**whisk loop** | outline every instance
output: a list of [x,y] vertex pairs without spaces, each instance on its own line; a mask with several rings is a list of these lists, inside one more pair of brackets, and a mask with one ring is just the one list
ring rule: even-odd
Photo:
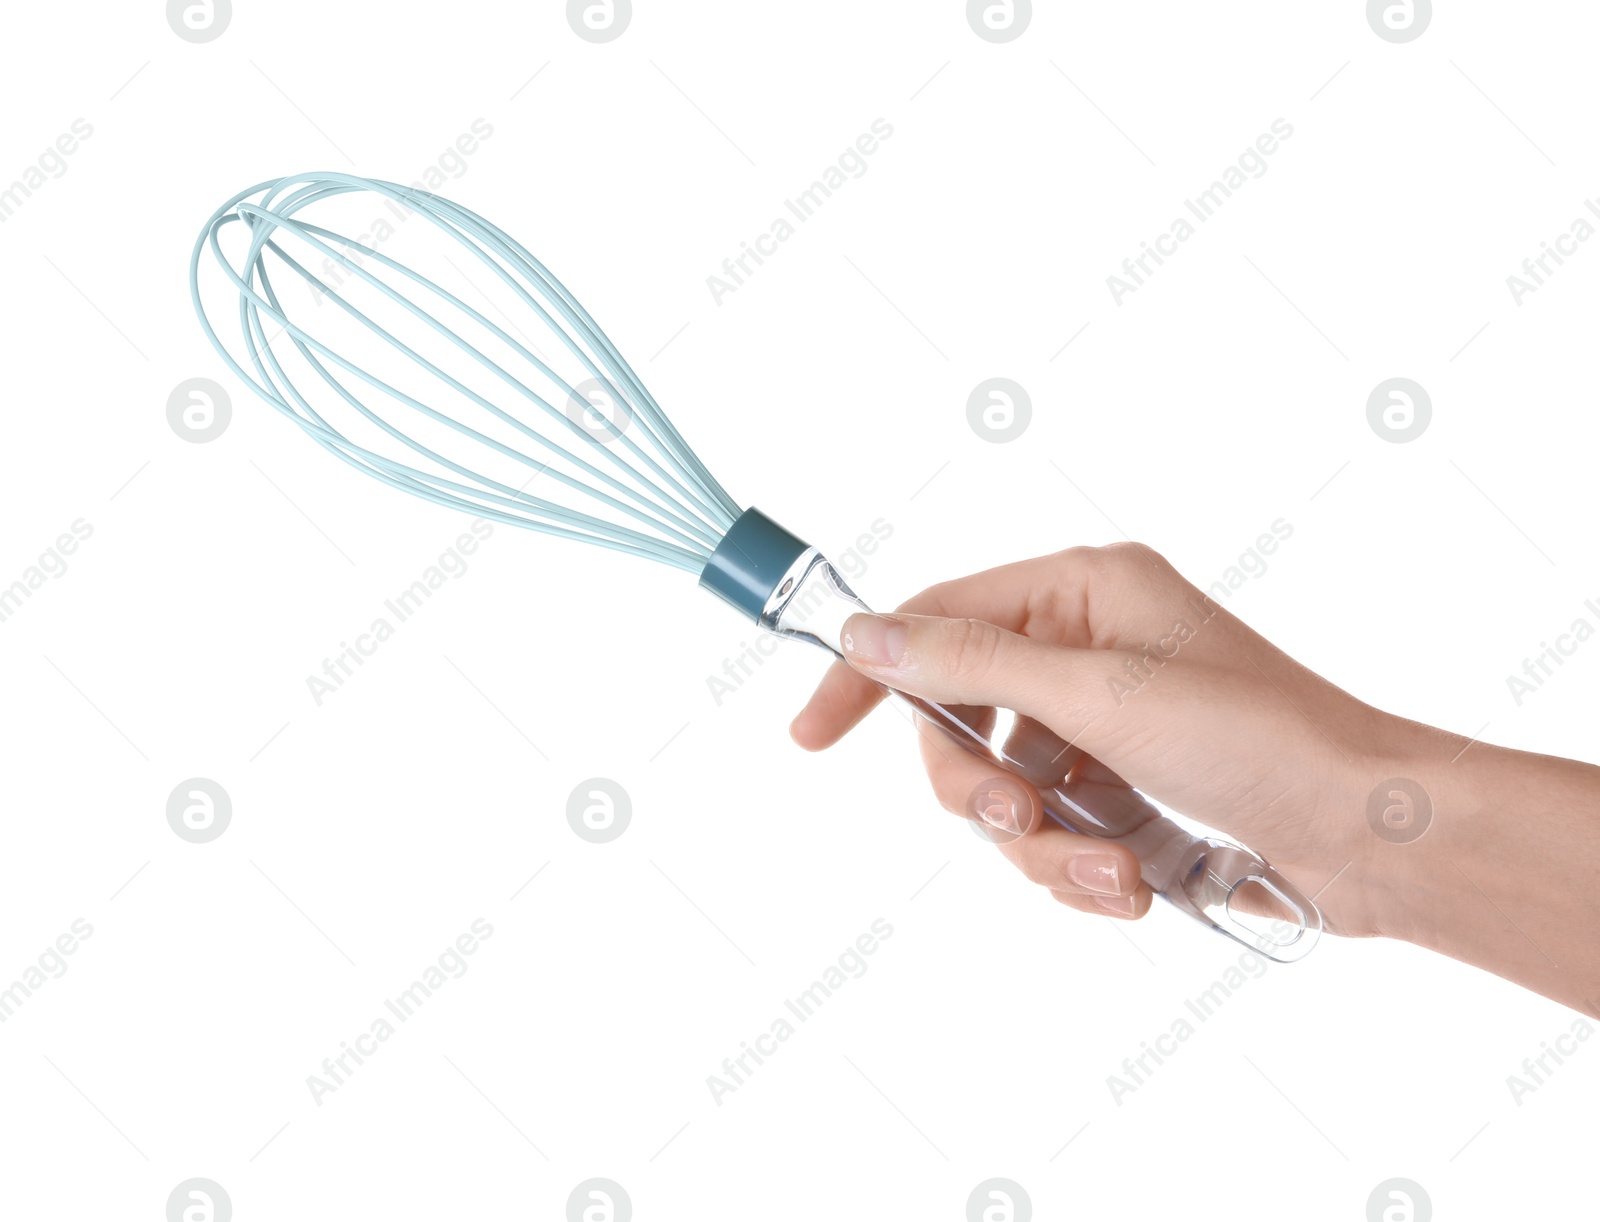
[[[420,189],[335,172],[269,180],[238,194],[211,215],[195,245],[190,268],[191,294],[203,328],[223,360],[264,399],[340,459],[393,488],[486,518],[651,559],[698,574],[741,511],[691,450],[640,379],[586,310],[547,268],[505,232],[463,206]],[[464,250],[558,339],[558,356],[546,360],[527,336],[518,337],[432,277],[375,247],[342,234],[301,214],[352,192],[380,196],[397,225],[417,215]],[[331,302],[353,343],[428,378],[400,387],[372,372],[372,364],[333,338],[334,325],[305,325],[291,318],[273,274],[304,282],[318,306]],[[208,249],[237,295],[241,341],[253,375],[222,341],[206,309],[199,270]],[[321,275],[289,252],[290,239],[321,259]],[[222,237],[237,222],[245,232],[230,259]],[[485,452],[506,461],[499,476],[479,471]],[[613,423],[593,400],[596,391],[610,400],[620,417]],[[474,447],[467,462],[452,456],[448,446],[465,441]],[[559,484],[547,497],[527,491],[537,480]],[[480,293],[467,274],[446,256],[444,261]]]

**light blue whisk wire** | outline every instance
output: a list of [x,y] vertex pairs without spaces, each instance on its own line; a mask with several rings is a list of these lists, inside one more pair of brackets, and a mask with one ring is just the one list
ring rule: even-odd
[[[741,510],[695,455],[625,359],[573,295],[519,243],[488,221],[458,204],[423,190],[337,173],[319,173],[266,181],[236,195],[213,214],[197,239],[191,261],[189,288],[200,323],[223,361],[264,399],[337,457],[379,481],[426,500],[507,524],[595,544],[697,573]],[[296,218],[299,211],[333,196],[370,191],[423,218],[468,251],[528,307],[625,415],[621,428],[609,428],[606,442],[577,423],[557,403],[579,404],[598,423],[605,416],[564,376],[489,318],[434,281],[396,259],[338,233]],[[425,391],[405,391],[346,357],[289,318],[267,268],[268,253],[398,355],[397,371],[418,370],[485,413],[484,427],[493,421],[517,434],[512,446],[427,403]],[[539,409],[558,430],[586,446],[593,463],[456,378],[354,305],[331,283],[293,258],[276,239],[279,234],[292,236],[470,357],[517,397]],[[521,488],[476,472],[407,434],[341,379],[336,369],[367,389],[531,471]],[[324,417],[285,369],[272,345],[284,336],[336,398],[400,445],[443,470],[414,466],[351,441]],[[365,266],[370,261],[464,316],[537,371],[555,393],[555,403]],[[199,268],[208,249],[237,293],[240,329],[253,376],[223,343],[205,310]],[[526,491],[537,480],[550,480],[630,521],[632,525],[558,503]],[[237,266],[225,254],[219,235],[233,222],[246,226],[250,242]],[[522,451],[525,441],[543,448],[543,459]],[[570,463],[577,476],[551,464]],[[269,340],[266,322],[281,329]]]

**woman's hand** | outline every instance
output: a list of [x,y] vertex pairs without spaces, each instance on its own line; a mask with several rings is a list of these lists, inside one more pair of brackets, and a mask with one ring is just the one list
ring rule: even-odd
[[[1144,546],[1125,544],[1102,548],[1077,548],[935,586],[905,603],[893,617],[855,615],[844,629],[848,665],[836,663],[791,728],[796,742],[811,750],[832,745],[883,697],[877,682],[944,704],[1003,707],[1036,719],[1098,760],[1100,781],[1128,784],[1256,850],[1308,894],[1316,894],[1347,869],[1367,879],[1371,855],[1386,843],[1374,837],[1366,819],[1369,794],[1385,778],[1405,774],[1421,740],[1439,733],[1373,709],[1299,665],[1179,575],[1163,558]],[[920,747],[936,794],[947,810],[990,818],[999,828],[1026,828],[1026,835],[995,837],[1025,875],[1070,907],[1125,917],[1141,916],[1152,901],[1135,856],[1123,845],[1072,833],[1042,816],[1037,791],[1020,780],[995,788],[996,768],[924,724]],[[1329,930],[1349,934],[1377,933],[1373,896],[1361,885],[1331,889],[1322,904]]]

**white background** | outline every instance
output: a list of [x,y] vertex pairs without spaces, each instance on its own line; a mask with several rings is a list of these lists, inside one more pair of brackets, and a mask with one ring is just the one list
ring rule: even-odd
[[[1590,1199],[1596,1043],[1517,1106],[1505,1080],[1576,1016],[1479,972],[1399,944],[1327,942],[1309,961],[1253,980],[1120,1107],[1105,1082],[1237,956],[1163,907],[1134,927],[1063,912],[929,797],[904,723],[885,711],[832,753],[806,758],[784,735],[822,659],[788,646],[719,707],[706,686],[750,632],[676,572],[500,528],[449,586],[320,708],[305,679],[449,546],[465,520],[354,477],[234,383],[199,332],[187,298],[188,251],[210,210],[253,181],[318,168],[413,180],[480,117],[494,130],[446,192],[512,230],[576,290],[731,492],[839,552],[880,517],[894,530],[856,587],[885,607],[936,580],[1075,543],[1144,539],[1205,585],[1281,516],[1295,533],[1230,606],[1303,662],[1376,705],[1498,743],[1593,759],[1600,645],[1590,645],[1518,708],[1505,680],[1600,594],[1593,550],[1595,243],[1517,306],[1505,282],[1600,191],[1592,128],[1593,5],[1452,3],[1409,45],[1377,38],[1359,3],[1044,5],[1013,43],[980,40],[958,3],[640,3],[620,40],[595,46],[574,35],[559,4],[239,3],[222,38],[192,46],[148,3],[8,6],[0,180],[11,181],[81,117],[94,133],[0,228],[6,392],[0,585],[16,579],[80,517],[94,534],[0,629],[6,763],[0,978],[14,980],[78,917],[95,933],[0,1029],[4,1197],[17,1217],[161,1219],[172,1186],[194,1175],[224,1184],[237,1218],[562,1218],[572,1186],[594,1175],[624,1184],[637,1218],[963,1218],[970,1189],[993,1175],[1022,1184],[1038,1217],[1364,1218],[1372,1187],[1394,1175],[1423,1184],[1440,1219],[1559,1216],[1563,1198]],[[869,966],[719,1107],[708,1076],[880,916],[895,928]],[[1145,287],[1116,306],[1104,281],[1279,117],[1295,135]],[[479,916],[495,927],[469,966],[319,1107],[305,1082]],[[881,116],[894,137],[746,286],[716,305],[705,281]],[[229,430],[199,446],[168,427],[166,397],[186,378],[214,377],[234,393]],[[1367,425],[1367,393],[1396,375],[1427,387],[1435,414],[1418,441],[1393,445]],[[596,775],[626,787],[633,823],[613,844],[586,844],[567,826],[567,795]],[[212,844],[186,844],[166,824],[167,795],[198,775],[232,795],[232,825]],[[967,425],[967,394],[997,375],[1028,389],[1034,419],[1017,442],[990,444]]]

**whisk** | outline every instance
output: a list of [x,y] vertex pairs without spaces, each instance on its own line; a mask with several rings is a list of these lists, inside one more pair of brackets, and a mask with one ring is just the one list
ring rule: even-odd
[[[840,633],[849,615],[867,609],[823,554],[755,508],[740,508],[694,453],[632,368],[576,298],[518,241],[462,205],[421,189],[336,172],[265,181],[229,199],[206,223],[193,249],[189,285],[200,323],[223,360],[255,392],[336,457],[393,488],[472,515],[653,560],[697,575],[700,584],[766,630],[840,653]],[[1296,961],[1316,944],[1322,921],[1312,901],[1252,852],[1215,836],[1193,836],[1141,793],[1085,779],[1087,756],[1037,723],[1000,711],[991,731],[966,711],[895,693],[961,746],[1036,785],[1052,818],[1074,831],[1124,843],[1140,858],[1144,880],[1178,909],[1276,961]],[[246,365],[223,343],[207,312],[199,280],[208,250],[232,289]],[[431,240],[447,252],[429,276],[381,249],[399,237]],[[354,239],[320,222],[331,218],[359,226]],[[523,328],[534,321],[548,353]],[[363,223],[350,204],[367,206]]]

